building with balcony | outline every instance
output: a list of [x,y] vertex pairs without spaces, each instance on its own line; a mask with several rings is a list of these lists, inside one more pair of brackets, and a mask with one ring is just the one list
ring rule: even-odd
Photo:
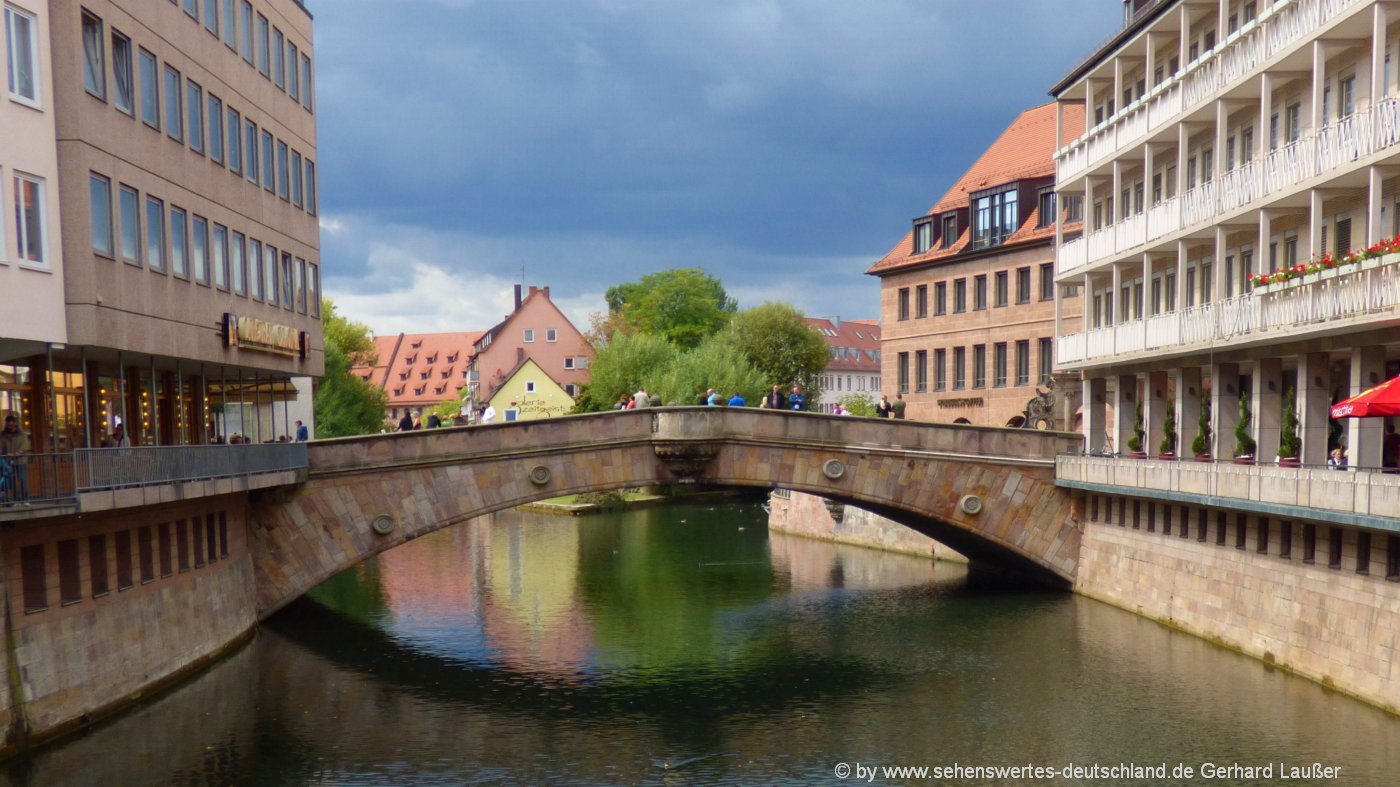
[[995,426],[1020,425],[1029,400],[1054,371],[1056,328],[1079,330],[1078,282],[1056,283],[1054,240],[1079,233],[1080,204],[1072,199],[1062,212],[1056,191],[1054,154],[1057,138],[1079,136],[1084,109],[1074,104],[1051,104],[1025,110],[927,212],[913,220],[911,229],[895,247],[866,271],[881,281],[882,375],[888,395],[903,394],[909,418]]
[[822,334],[830,350],[830,359],[820,376],[820,399],[814,404],[817,412],[831,413],[840,400],[852,394],[865,394],[877,403],[881,395],[881,380],[880,329],[878,323],[872,320],[842,320],[838,317],[828,318],[804,318],[806,322]]

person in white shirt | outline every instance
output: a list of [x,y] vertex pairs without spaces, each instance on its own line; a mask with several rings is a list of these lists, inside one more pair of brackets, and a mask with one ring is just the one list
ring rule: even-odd
[[496,412],[493,406],[489,403],[482,409],[480,421],[481,424],[490,424],[494,419]]

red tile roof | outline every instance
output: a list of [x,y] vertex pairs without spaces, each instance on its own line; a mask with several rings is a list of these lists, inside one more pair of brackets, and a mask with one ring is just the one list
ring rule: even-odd
[[429,406],[445,400],[458,397],[458,389],[467,384],[466,372],[473,345],[481,336],[482,332],[452,332],[431,334],[401,334],[374,337],[377,360],[374,366],[356,366],[351,371],[387,393],[389,406]]
[[831,359],[825,369],[830,371],[879,373],[880,369],[880,330],[877,320],[846,320],[822,318],[804,318],[806,322],[820,330],[832,351]]
[[[971,193],[1021,180],[1051,177],[1055,174],[1054,152],[1055,148],[1056,104],[1052,102],[1023,111],[1017,118],[925,215],[932,216],[952,210],[969,208]],[[913,251],[913,227],[888,254],[868,268],[867,273],[876,275],[908,266],[954,257],[968,249],[970,242],[970,229],[965,229],[953,245],[947,248],[938,247],[917,255]],[[1038,205],[1023,223],[999,248],[1054,237],[1054,226],[1039,227]],[[1083,131],[1084,114],[1082,105],[1068,103],[1064,109],[1064,139],[1076,139]]]

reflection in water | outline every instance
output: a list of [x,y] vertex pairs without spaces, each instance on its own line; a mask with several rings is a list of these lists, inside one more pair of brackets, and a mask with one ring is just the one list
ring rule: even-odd
[[1042,764],[1323,762],[1345,768],[1329,785],[1389,785],[1400,766],[1400,720],[1118,610],[1067,595],[970,592],[961,566],[766,533],[757,507],[659,509],[577,519],[506,513],[414,541],[335,579],[273,620],[253,643],[181,688],[84,736],[9,763],[1,782],[14,785],[765,784],[831,784],[835,764]]

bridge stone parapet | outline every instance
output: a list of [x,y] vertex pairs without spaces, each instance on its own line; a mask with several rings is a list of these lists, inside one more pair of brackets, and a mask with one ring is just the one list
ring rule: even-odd
[[263,618],[330,576],[374,554],[437,529],[509,507],[568,494],[677,483],[802,490],[868,508],[945,542],[974,559],[1012,564],[1052,583],[1067,586],[1074,580],[1079,542],[1068,493],[1054,488],[1054,455],[1078,444],[1078,435],[734,408],[654,408],[517,423],[402,433],[312,443],[308,481],[299,487],[255,495],[251,528],[259,615]]

